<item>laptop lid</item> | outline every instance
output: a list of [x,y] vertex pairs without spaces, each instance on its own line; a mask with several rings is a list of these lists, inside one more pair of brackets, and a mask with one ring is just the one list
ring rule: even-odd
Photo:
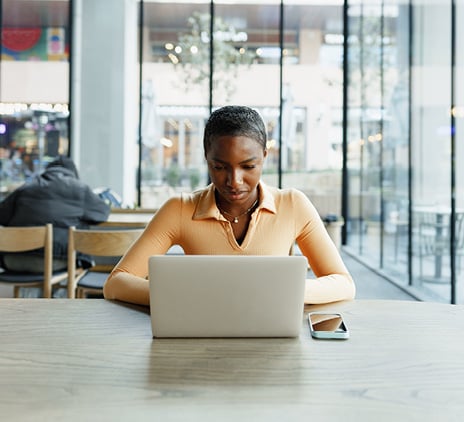
[[152,332],[154,337],[298,337],[302,324],[305,283],[308,267],[307,259],[302,256],[193,255],[156,255],[149,258],[149,276]]

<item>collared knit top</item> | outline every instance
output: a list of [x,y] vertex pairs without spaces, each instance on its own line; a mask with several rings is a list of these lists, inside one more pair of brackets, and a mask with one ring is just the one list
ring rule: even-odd
[[[355,298],[355,285],[324,225],[317,211],[310,201],[301,191],[294,189],[281,189],[270,187],[261,182],[258,186],[260,202],[252,214],[246,235],[240,245],[236,240],[232,228],[232,223],[223,217],[216,204],[213,184],[198,191],[170,198],[156,213],[142,235],[127,252],[113,270],[108,279],[107,285],[117,273],[127,273],[143,278],[148,278],[148,260],[151,255],[166,253],[172,245],[180,245],[186,254],[219,255],[235,254],[252,255],[272,255],[281,256],[290,254],[296,241],[301,252],[307,259],[314,276],[306,281],[305,303],[324,303]],[[142,293],[145,297],[135,302],[147,303],[148,299],[148,280]],[[118,295],[111,294],[109,298],[118,299]],[[131,288],[128,284],[123,288]]]

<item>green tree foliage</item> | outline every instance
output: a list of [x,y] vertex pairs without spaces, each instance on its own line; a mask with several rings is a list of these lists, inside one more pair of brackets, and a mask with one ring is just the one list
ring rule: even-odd
[[[244,65],[249,67],[252,63],[255,56],[246,49],[246,33],[238,32],[233,26],[226,23],[218,16],[214,22],[213,47],[214,60],[213,69],[213,89],[218,93],[224,94],[227,101],[236,89],[235,83],[238,72],[239,66]],[[210,15],[197,12],[188,19],[189,33],[179,34],[177,46],[182,50],[175,53],[178,62],[174,61],[176,69],[180,70],[183,85],[186,90],[193,85],[199,85],[206,89],[210,76]]]

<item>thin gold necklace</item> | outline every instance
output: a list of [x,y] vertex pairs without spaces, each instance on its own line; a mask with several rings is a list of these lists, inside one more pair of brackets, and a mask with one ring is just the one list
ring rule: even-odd
[[217,206],[220,212],[224,215],[226,215],[232,218],[233,223],[237,224],[238,223],[240,218],[246,215],[252,211],[257,204],[259,198],[257,198],[254,202],[246,211],[242,213],[237,216],[233,216],[233,215],[225,211],[217,204]]

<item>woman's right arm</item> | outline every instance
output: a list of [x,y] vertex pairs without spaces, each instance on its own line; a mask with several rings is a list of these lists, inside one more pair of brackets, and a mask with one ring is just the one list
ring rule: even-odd
[[150,256],[161,254],[165,254],[172,245],[176,242],[179,229],[179,218],[181,202],[179,198],[171,198],[156,213],[142,234],[129,249],[114,268],[105,283],[103,290],[105,299],[119,300],[132,303],[144,305],[149,305],[148,262]]
[[143,305],[149,305],[149,285],[147,279],[123,272],[112,272],[104,285],[103,292],[105,299],[121,300],[121,301]]

